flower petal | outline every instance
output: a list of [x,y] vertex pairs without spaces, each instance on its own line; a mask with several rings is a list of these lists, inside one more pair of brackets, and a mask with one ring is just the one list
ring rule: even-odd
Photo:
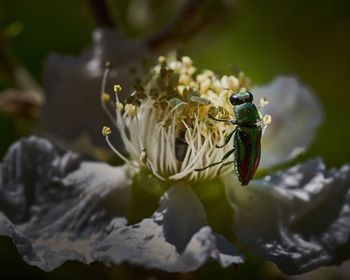
[[327,170],[321,160],[316,159],[275,174],[267,176],[262,181],[253,181],[249,188],[233,187],[227,186],[230,200],[237,207],[238,217],[235,227],[241,242],[258,255],[275,263],[285,274],[297,274],[309,271],[323,265],[339,264],[350,257],[350,165],[345,165],[338,170]]
[[[172,272],[179,272],[192,271],[196,269],[206,262],[210,258],[217,259],[224,268],[234,263],[242,263],[245,257],[231,244],[223,237],[212,232],[211,228],[207,224],[204,209],[198,199],[188,186],[184,185],[175,185],[163,196],[160,203],[160,207],[154,214],[152,218],[144,219],[141,223],[130,226],[117,226],[113,231],[97,248],[95,257],[106,262],[119,263],[126,260],[136,264]],[[101,256],[102,255],[107,256],[107,259]]]
[[262,109],[264,113],[272,116],[272,122],[267,129],[262,140],[262,154],[260,167],[265,168],[286,162],[293,159],[304,151],[314,138],[317,129],[323,120],[323,114],[321,104],[310,89],[299,83],[297,79],[290,77],[277,77],[270,85],[257,87],[252,90],[254,97],[257,103],[261,98],[267,98],[269,103]]
[[[132,41],[125,38],[118,32],[108,29],[101,28],[95,30],[93,34],[93,43],[92,47],[84,52],[78,57],[55,55],[51,55],[48,60],[45,67],[44,85],[45,89],[45,103],[42,111],[41,120],[45,130],[49,132],[55,136],[67,141],[77,140],[81,137],[88,136],[93,144],[105,145],[104,139],[100,133],[100,128],[111,123],[101,105],[101,93],[102,77],[107,60],[111,62],[113,69],[110,73],[107,88],[109,92],[113,92],[112,83],[119,83],[123,88],[123,92],[132,92],[132,88],[134,76],[130,73],[130,69],[136,67],[147,53],[147,47],[140,41]],[[81,135],[83,131],[86,135]]]
[[[126,167],[112,167],[102,163],[90,162],[83,161],[78,155],[70,152],[61,153],[47,141],[36,137],[32,137],[20,141],[12,146],[4,159],[0,169],[0,233],[13,238],[19,252],[28,263],[38,266],[45,270],[50,270],[60,265],[67,260],[75,260],[90,262],[94,243],[102,235],[107,224],[116,217],[123,217],[127,214],[129,195],[130,177],[126,171]],[[120,222],[126,223],[125,218],[119,218]]]
[[208,227],[204,210],[198,199],[188,186],[174,186],[162,197],[160,207],[151,218],[145,219],[138,224],[128,225],[125,217],[127,213],[131,180],[131,175],[126,166],[112,167],[103,163],[84,161],[72,152],[61,153],[47,141],[33,136],[13,145],[0,166],[0,234],[11,237],[14,241],[19,252],[28,263],[49,271],[69,260],[74,260],[86,263],[101,261],[107,264],[119,264],[126,261],[135,264],[168,271],[190,271],[197,268],[211,258],[217,259],[224,268],[233,263],[242,263],[244,259],[243,255],[223,237],[215,233]]

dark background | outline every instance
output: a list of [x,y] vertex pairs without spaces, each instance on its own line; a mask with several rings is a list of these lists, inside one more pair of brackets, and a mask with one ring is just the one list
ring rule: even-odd
[[[312,88],[323,104],[325,113],[325,120],[309,150],[299,160],[320,156],[324,159],[327,165],[337,167],[349,161],[350,151],[350,127],[349,123],[350,89],[350,2],[345,0],[301,1],[246,0],[232,6],[232,10],[225,14],[225,20],[219,20],[209,25],[190,40],[181,43],[181,47],[186,54],[192,57],[199,68],[209,68],[222,73],[229,73],[233,66],[241,69],[257,84],[269,83],[276,75],[294,75]],[[16,85],[7,72],[3,58],[23,64],[38,83],[42,85],[43,69],[46,57],[52,52],[77,55],[91,43],[91,30],[97,25],[88,1],[0,0],[0,91]],[[142,269],[126,265],[118,267],[107,268],[99,264],[88,266],[76,263],[69,263],[50,273],[45,273],[24,263],[9,239],[0,238],[0,279],[7,279],[11,276],[19,276],[36,279],[122,279],[127,278],[156,279],[162,277],[180,279],[202,279],[214,276],[225,278],[284,279],[272,264],[252,259],[236,273],[232,269],[222,270],[215,264],[209,264],[194,273],[172,275]],[[118,29],[133,37],[145,36],[166,24],[168,19],[180,5],[174,1],[133,1],[111,0],[107,1],[112,17],[118,24]],[[29,120],[12,113],[0,112],[0,152],[1,158],[10,144],[18,138],[29,134],[35,128],[35,120]]]

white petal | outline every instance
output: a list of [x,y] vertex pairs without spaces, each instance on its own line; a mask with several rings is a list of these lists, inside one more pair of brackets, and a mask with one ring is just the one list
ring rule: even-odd
[[319,101],[310,88],[303,86],[297,79],[290,77],[278,77],[266,86],[257,87],[252,90],[256,103],[262,98],[267,98],[269,104],[262,108],[263,114],[267,114],[272,116],[272,122],[268,127],[262,139],[262,154],[260,168],[266,168],[275,165],[280,164],[295,158],[306,149],[313,139],[317,130],[323,119],[323,112]]
[[179,272],[192,271],[198,268],[210,258],[216,258],[224,268],[234,263],[242,263],[245,257],[231,244],[223,237],[212,232],[211,228],[207,226],[205,214],[203,207],[195,195],[187,185],[175,185],[161,198],[160,207],[154,214],[152,218],[144,219],[141,223],[130,226],[118,226],[111,233],[96,249],[97,253],[94,254],[94,258],[113,263],[120,263],[125,260],[138,265],[174,272]]
[[110,61],[113,67],[107,84],[107,88],[110,93],[113,93],[113,84],[117,83],[121,85],[124,93],[130,94],[132,91],[132,84],[135,77],[130,74],[130,68],[136,68],[144,57],[148,52],[147,47],[141,41],[132,41],[125,38],[118,32],[107,29],[96,29],[93,33],[93,46],[77,57],[57,55],[52,55],[49,57],[45,67],[44,83],[45,91],[45,103],[42,112],[41,120],[43,125],[46,130],[55,136],[64,140],[69,141],[76,140],[84,134],[88,136],[94,144],[105,146],[105,140],[101,135],[100,130],[103,125],[113,126],[102,108],[100,100],[102,77],[106,62]]
[[345,165],[338,170],[327,170],[321,160],[317,159],[294,167],[282,172],[267,176],[262,181],[253,181],[248,188],[227,186],[230,200],[234,205],[237,212],[236,231],[242,243],[258,255],[275,263],[286,274],[296,274],[312,270],[323,265],[338,264],[350,257],[350,165]]
[[31,137],[20,141],[12,146],[0,166],[0,234],[11,237],[15,243],[18,251],[27,263],[37,266],[44,270],[49,271],[69,260],[76,260],[87,264],[97,261],[102,261],[106,264],[119,264],[125,262],[163,270],[180,272],[195,270],[209,259],[214,258],[224,267],[244,261],[244,256],[222,236],[212,232],[211,228],[207,225],[206,217],[203,207],[198,199],[188,186],[178,185],[171,188],[162,198],[159,208],[152,217],[142,220],[139,224],[127,225],[126,215],[128,210],[131,175],[126,167],[112,167],[103,163],[84,161],[75,154],[69,152],[61,153],[47,141],[36,137]]
[[104,163],[88,162],[84,161],[76,154],[69,152],[61,153],[48,141],[35,137],[30,137],[14,144],[9,150],[0,166],[0,234],[12,237],[17,247],[18,252],[23,255],[25,261],[49,271],[68,260],[78,260],[90,263],[94,243],[98,237],[104,234],[103,230],[109,222],[117,217],[120,223],[126,223],[125,217],[129,208],[129,198],[131,179],[125,166],[119,167],[112,167]]

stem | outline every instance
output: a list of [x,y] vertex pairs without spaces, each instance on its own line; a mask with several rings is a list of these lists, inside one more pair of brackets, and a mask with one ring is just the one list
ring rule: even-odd
[[93,15],[96,21],[98,26],[116,28],[116,25],[111,16],[107,5],[106,0],[87,0],[88,4]]

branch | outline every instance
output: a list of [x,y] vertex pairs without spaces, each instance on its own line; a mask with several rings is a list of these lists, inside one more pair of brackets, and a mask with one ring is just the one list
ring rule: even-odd
[[96,21],[98,26],[103,27],[109,27],[116,28],[116,25],[111,16],[108,9],[107,5],[106,0],[87,0],[88,4],[93,15]]
[[162,29],[156,32],[149,37],[146,42],[151,49],[155,49],[172,40],[178,39],[187,40],[193,37],[197,33],[203,30],[207,26],[215,20],[224,18],[225,15],[228,15],[228,11],[234,13],[234,6],[228,7],[223,1],[211,0],[199,1],[201,0],[188,0],[171,21]]
[[181,32],[179,26],[183,25],[183,21],[186,21],[192,17],[193,19],[194,14],[198,11],[201,1],[199,0],[188,0],[177,14],[173,20],[169,22],[166,27],[153,34],[147,39],[146,38],[146,43],[153,49],[158,47],[158,46],[178,37]]

